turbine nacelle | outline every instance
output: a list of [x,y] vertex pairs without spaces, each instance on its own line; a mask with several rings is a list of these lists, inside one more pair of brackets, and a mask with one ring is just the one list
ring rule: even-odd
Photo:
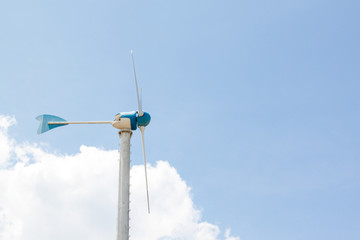
[[127,129],[136,130],[138,126],[139,127],[145,127],[149,124],[151,120],[151,116],[147,112],[143,112],[142,116],[139,116],[139,115],[138,111],[131,111],[133,112],[128,112],[118,113],[115,117],[114,121],[112,122],[112,126],[118,129]]

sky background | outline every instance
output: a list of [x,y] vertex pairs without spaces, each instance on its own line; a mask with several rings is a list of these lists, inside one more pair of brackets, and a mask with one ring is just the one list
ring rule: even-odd
[[[131,62],[130,49],[134,50],[138,81],[143,90],[143,108],[152,115],[152,120],[145,133],[145,137],[148,162],[154,167],[160,159],[171,165],[191,189],[191,197],[203,220],[216,225],[223,231],[230,228],[232,234],[243,240],[277,239],[360,239],[360,209],[360,162],[360,96],[360,54],[359,1],[304,0],[252,1],[196,1],[192,0],[176,1],[20,1],[0,2],[0,115],[16,117],[17,124],[9,128],[6,137],[19,143],[42,144],[42,150],[58,155],[77,155],[82,144],[109,151],[118,149],[119,140],[116,130],[108,126],[71,126],[57,129],[42,135],[36,135],[38,124],[34,117],[45,113],[57,115],[68,120],[112,120],[117,112],[136,110],[137,106]],[[132,164],[142,164],[140,132],[135,132],[132,138]]]

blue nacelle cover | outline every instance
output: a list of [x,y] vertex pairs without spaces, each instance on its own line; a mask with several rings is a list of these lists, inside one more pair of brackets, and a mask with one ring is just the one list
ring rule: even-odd
[[122,112],[120,116],[120,118],[129,118],[131,123],[131,130],[136,130],[137,128],[137,112],[135,111],[131,111],[133,112]]
[[[150,123],[151,117],[147,112],[144,112],[143,116],[138,116],[138,112],[137,111],[133,111],[131,112],[124,112],[120,113],[120,118],[129,118],[131,123],[131,130],[136,130],[137,128],[137,126],[146,126]],[[118,116],[119,114],[115,115]]]

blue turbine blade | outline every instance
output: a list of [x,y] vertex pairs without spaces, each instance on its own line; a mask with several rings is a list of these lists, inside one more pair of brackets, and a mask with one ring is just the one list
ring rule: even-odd
[[39,116],[35,118],[40,121],[40,125],[37,131],[38,134],[40,134],[48,131],[54,128],[67,125],[66,123],[64,124],[55,124],[49,125],[48,122],[66,122],[66,120],[56,116],[44,114],[45,115],[39,115]]

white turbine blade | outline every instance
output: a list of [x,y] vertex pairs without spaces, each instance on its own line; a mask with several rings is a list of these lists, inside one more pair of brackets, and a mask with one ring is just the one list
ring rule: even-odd
[[144,137],[144,133],[145,127],[143,126],[139,126],[140,132],[141,130],[142,142],[143,154],[144,162],[145,178],[146,184],[147,200],[148,208],[148,212],[150,215],[150,211],[149,194],[148,188],[147,171],[146,161],[145,150]]
[[140,104],[141,110],[143,106],[142,105],[142,88],[140,88]]
[[143,113],[140,100],[139,94],[137,81],[136,74],[135,65],[134,60],[133,51],[131,50],[132,61],[133,65],[134,76],[136,88],[137,97],[138,105],[138,115],[141,116],[143,115]]

